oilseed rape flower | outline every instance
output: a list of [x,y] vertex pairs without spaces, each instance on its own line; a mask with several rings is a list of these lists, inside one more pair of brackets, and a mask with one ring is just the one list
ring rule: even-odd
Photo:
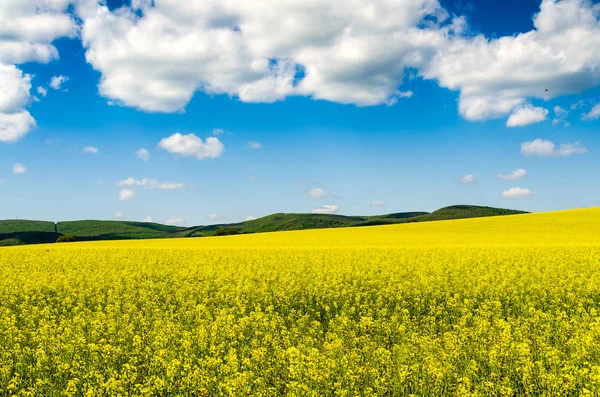
[[356,228],[271,233],[210,238],[80,243],[0,248],[0,395],[41,396],[140,396],[165,395],[232,396],[429,396],[600,395],[600,208],[477,219]]

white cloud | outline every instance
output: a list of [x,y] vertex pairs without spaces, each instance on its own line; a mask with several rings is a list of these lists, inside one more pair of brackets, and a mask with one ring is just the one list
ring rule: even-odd
[[339,206],[337,205],[323,205],[323,206],[312,209],[312,213],[317,214],[331,214],[335,213],[339,210]]
[[524,169],[520,168],[516,170],[509,174],[499,174],[496,176],[500,179],[507,180],[518,180],[523,178],[527,176],[527,171]]
[[46,88],[39,86],[38,88],[37,86],[37,91],[42,97],[46,97],[47,93],[48,92]]
[[252,149],[260,149],[262,146],[262,144],[258,142],[254,141],[249,141],[248,143],[247,141],[247,146]]
[[308,195],[313,198],[325,198],[329,196],[329,195],[324,189],[320,188],[313,188],[309,190]]
[[36,127],[35,119],[25,109],[19,112],[10,114],[0,112],[0,142],[7,143],[14,143],[25,136],[29,131]]
[[368,2],[353,0],[341,8],[339,1],[331,0],[306,2],[298,0],[279,2],[264,0],[241,2],[237,0],[209,0],[198,2],[183,0],[136,1],[134,6],[111,11],[105,6],[86,7],[80,14],[84,22],[82,35],[88,62],[101,73],[100,94],[128,105],[150,111],[174,112],[182,110],[197,90],[210,94],[225,94],[236,97],[245,102],[273,102],[291,95],[298,95],[363,106],[389,103],[400,97],[410,97],[409,93],[398,90],[405,77],[405,68],[419,66],[431,57],[436,47],[443,44],[445,34],[450,28],[441,29],[437,22],[445,20],[449,14],[434,0],[400,1],[376,0]]
[[466,175],[465,175],[460,178],[460,182],[464,184],[471,184],[476,182],[476,176],[472,174],[468,174]]
[[148,189],[153,189],[174,190],[181,189],[185,186],[183,183],[167,182],[160,182],[156,180],[144,178],[137,180],[132,177],[126,178],[128,179],[117,181],[116,184],[118,186],[139,186]]
[[436,79],[442,87],[460,91],[459,107],[462,115],[469,120],[480,120],[503,117],[530,98],[548,99],[582,92],[600,85],[600,70],[596,66],[600,60],[600,8],[587,0],[543,0],[539,11],[534,18],[534,30],[514,35],[489,39],[482,35],[449,37],[446,43],[439,48],[432,61],[422,68],[421,73],[425,78]]
[[12,169],[14,174],[25,174],[27,171],[27,169],[24,164],[20,163],[15,163],[14,165],[13,163]]
[[136,151],[136,157],[140,159],[145,162],[147,162],[151,157],[150,153],[149,152],[146,148],[141,148]]
[[256,217],[247,215],[247,216],[244,217],[244,221],[250,221],[258,219]]
[[98,148],[91,146],[87,146],[83,148],[82,152],[85,153],[91,154],[95,154],[99,152]]
[[114,218],[120,219],[124,219],[126,217],[124,213],[122,212],[116,212],[114,216],[116,217]]
[[526,188],[514,187],[503,192],[501,195],[502,198],[511,198],[528,197],[533,195],[532,191]]
[[506,125],[508,127],[520,127],[540,122],[545,121],[547,116],[549,112],[548,110],[540,107],[534,107],[530,105],[526,105],[526,106],[515,109],[508,119]]
[[169,219],[165,221],[166,226],[167,225],[176,226],[180,226],[185,225],[185,221],[183,219],[179,218],[172,218],[174,219]]
[[600,104],[596,104],[590,111],[582,116],[582,119],[587,120],[595,120],[600,118]]
[[63,84],[69,80],[69,78],[65,76],[61,75],[57,76],[55,76],[51,78],[50,87],[55,90],[60,90]]
[[124,201],[130,200],[134,198],[136,194],[134,190],[130,189],[121,189],[119,193],[119,200]]
[[213,132],[212,132],[214,136],[217,136],[222,135],[226,133],[223,129],[217,128],[213,129]]
[[144,218],[142,222],[151,223],[153,222],[153,218],[150,216],[148,216]]
[[372,201],[369,206],[372,207],[382,207],[386,206],[386,202],[382,201],[374,200],[376,201]]
[[211,213],[207,215],[207,218],[210,220],[217,220],[221,218],[221,216],[219,214],[215,213]]
[[521,153],[525,156],[529,157],[536,156],[542,156],[565,157],[570,155],[587,153],[589,151],[578,141],[572,144],[571,143],[561,144],[558,150],[556,148],[554,143],[550,141],[539,139],[529,142],[525,142],[521,144]]
[[566,110],[559,106],[554,106],[553,110],[555,114],[555,118],[553,120],[553,125],[556,125],[564,122],[566,127],[568,123],[567,121],[566,123],[567,116],[568,118],[569,111]]
[[183,135],[179,133],[175,133],[169,137],[162,139],[159,143],[159,147],[171,153],[183,156],[191,156],[201,160],[208,158],[213,158],[220,157],[224,151],[224,146],[218,138],[214,137],[208,137],[204,142],[194,134]]

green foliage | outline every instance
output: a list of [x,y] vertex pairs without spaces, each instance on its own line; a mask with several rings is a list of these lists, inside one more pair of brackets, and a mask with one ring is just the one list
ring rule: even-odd
[[238,229],[234,228],[220,228],[215,231],[214,236],[220,236],[235,235],[239,234],[239,233]]
[[77,240],[75,236],[69,235],[62,235],[61,237],[60,235],[56,241],[58,243],[74,242]]
[[141,222],[115,221],[84,220],[80,221],[58,222],[58,231],[61,233],[81,237],[86,240],[134,239],[159,238],[171,237],[171,234],[186,229],[180,227]]
[[0,220],[0,233],[30,232],[34,231],[45,232],[55,232],[55,226],[54,222],[42,221],[13,219],[9,220]]

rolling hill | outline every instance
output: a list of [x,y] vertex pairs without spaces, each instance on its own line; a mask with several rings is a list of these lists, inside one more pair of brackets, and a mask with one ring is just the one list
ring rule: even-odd
[[189,227],[182,227],[143,222],[87,220],[60,222],[56,223],[43,221],[15,220],[0,221],[0,246],[45,243],[55,242],[58,237],[64,235],[75,236],[77,241],[192,237],[212,236],[220,229],[234,229],[239,233],[256,233],[294,230],[368,226],[415,222],[422,222],[442,220],[521,214],[526,212],[521,211],[488,207],[464,205],[457,205],[440,209],[431,213],[423,212],[405,212],[371,216],[349,216],[330,214],[291,214],[279,213],[252,220],[236,223]]

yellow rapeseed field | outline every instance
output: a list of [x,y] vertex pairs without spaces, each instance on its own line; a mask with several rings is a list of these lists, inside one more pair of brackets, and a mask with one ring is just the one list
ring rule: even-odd
[[441,396],[600,396],[600,208],[538,214],[387,226],[186,239],[60,244],[0,249],[0,395],[47,396],[222,396]]

